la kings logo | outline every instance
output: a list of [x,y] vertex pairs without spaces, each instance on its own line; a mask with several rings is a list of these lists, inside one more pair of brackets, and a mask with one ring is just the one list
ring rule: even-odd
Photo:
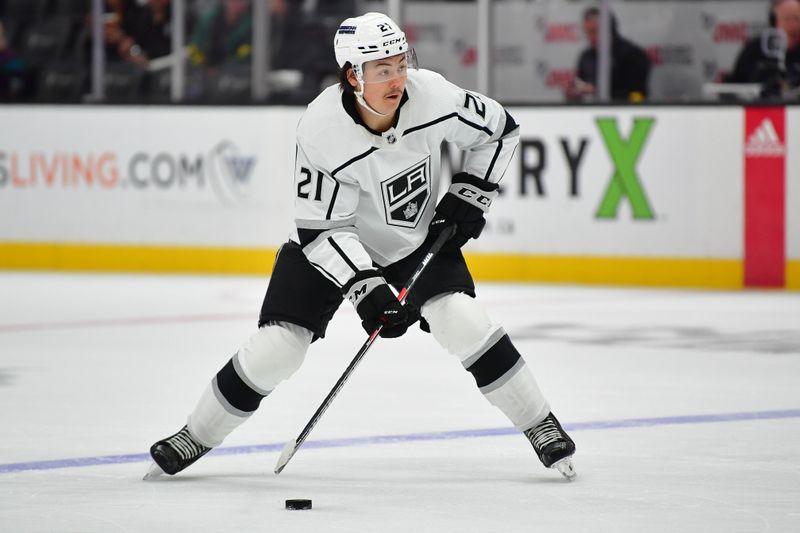
[[417,225],[431,195],[430,172],[430,156],[425,159],[381,183],[382,192],[387,224],[400,227],[413,228]]

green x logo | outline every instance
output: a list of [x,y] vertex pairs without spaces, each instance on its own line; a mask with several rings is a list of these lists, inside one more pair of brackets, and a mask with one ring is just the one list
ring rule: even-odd
[[636,172],[636,164],[655,119],[651,118],[640,118],[634,119],[633,130],[627,141],[622,139],[617,128],[617,122],[615,118],[597,118],[596,122],[607,148],[616,168],[595,216],[602,219],[611,219],[616,218],[619,205],[623,197],[627,197],[632,209],[634,219],[654,219],[653,213]]

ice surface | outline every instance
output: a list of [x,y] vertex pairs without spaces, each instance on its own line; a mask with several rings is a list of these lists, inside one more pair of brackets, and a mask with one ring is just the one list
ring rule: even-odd
[[[4,273],[0,275],[0,525],[3,532],[218,531],[306,531],[365,532],[534,531],[709,532],[800,531],[800,294],[779,292],[719,292],[482,284],[477,292],[495,321],[505,326],[528,361],[557,415],[577,443],[575,483],[540,465],[527,441],[478,392],[469,373],[418,329],[397,340],[380,338],[284,472],[276,477],[271,471],[285,442],[296,437],[365,339],[353,310],[345,303],[329,328],[328,338],[313,345],[301,370],[263,402],[261,410],[216,450],[181,474],[148,482],[141,480],[150,463],[146,453],[151,443],[178,430],[209,380],[254,329],[267,280],[254,277],[206,277]],[[286,498],[312,498],[313,510],[293,513],[283,508]]]

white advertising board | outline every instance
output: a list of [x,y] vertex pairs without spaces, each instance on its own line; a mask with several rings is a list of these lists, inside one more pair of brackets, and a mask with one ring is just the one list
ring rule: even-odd
[[300,112],[295,108],[227,108],[4,107],[0,111],[3,126],[0,135],[0,241],[57,241],[94,243],[239,246],[273,246],[286,239],[292,227],[292,173],[294,157],[294,131]]
[[[6,107],[1,110],[4,129],[0,144],[0,241],[142,244],[192,246],[275,247],[285,240],[292,226],[294,132],[301,108],[30,108]],[[493,207],[485,236],[468,246],[471,251],[528,254],[737,258],[742,256],[742,112],[740,108],[635,108],[590,108],[510,109],[521,126],[521,144],[503,180],[503,194]]]
[[586,108],[514,109],[510,110],[521,125],[521,141],[516,158],[503,178],[504,194],[493,206],[488,236],[474,243],[473,250],[565,255],[612,255],[732,258],[741,256],[742,207],[741,110],[737,108]]

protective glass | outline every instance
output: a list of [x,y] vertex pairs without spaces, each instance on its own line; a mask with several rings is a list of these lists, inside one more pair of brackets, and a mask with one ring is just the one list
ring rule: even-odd
[[383,59],[375,60],[367,62],[363,65],[363,82],[366,84],[372,84],[385,83],[394,79],[406,77],[410,69],[418,69],[416,55],[413,49],[409,49],[405,54],[399,54],[404,57],[398,61],[398,55]]

